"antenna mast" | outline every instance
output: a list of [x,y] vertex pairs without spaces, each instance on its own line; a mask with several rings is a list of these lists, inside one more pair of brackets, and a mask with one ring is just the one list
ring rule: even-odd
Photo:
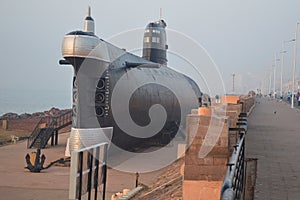
[[232,78],[232,91],[234,95],[235,92],[235,75],[233,72],[232,76],[233,80]]
[[160,8],[160,19],[162,19],[162,8]]
[[88,6],[88,9],[87,16],[89,16],[90,18],[91,14],[91,8],[92,7]]

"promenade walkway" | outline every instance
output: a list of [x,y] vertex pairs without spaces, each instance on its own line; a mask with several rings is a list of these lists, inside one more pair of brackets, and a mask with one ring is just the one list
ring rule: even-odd
[[289,105],[283,102],[279,102],[275,100],[271,100],[267,98],[256,99],[257,104],[249,118],[248,123],[248,132],[246,138],[246,157],[258,158],[258,166],[256,187],[255,194],[255,199],[262,200],[295,200],[300,199],[300,109],[291,109]]

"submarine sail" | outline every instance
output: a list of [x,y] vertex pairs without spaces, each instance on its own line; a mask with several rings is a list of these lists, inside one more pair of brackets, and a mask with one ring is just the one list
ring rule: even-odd
[[168,49],[166,33],[165,29],[167,25],[164,20],[161,19],[161,20],[154,22],[149,23],[145,29],[143,45],[143,58],[147,60],[165,65],[167,64],[167,49]]

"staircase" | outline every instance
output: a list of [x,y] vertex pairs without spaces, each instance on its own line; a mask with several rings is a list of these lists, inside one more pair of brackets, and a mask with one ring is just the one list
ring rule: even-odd
[[52,136],[52,145],[54,140],[54,136],[56,135],[56,140],[57,142],[58,135],[58,131],[63,128],[67,126],[72,124],[72,110],[70,110],[56,116],[48,116],[41,118],[41,119],[37,124],[35,128],[29,137],[27,143],[27,148],[33,148],[31,147],[40,148],[45,148],[45,147]]

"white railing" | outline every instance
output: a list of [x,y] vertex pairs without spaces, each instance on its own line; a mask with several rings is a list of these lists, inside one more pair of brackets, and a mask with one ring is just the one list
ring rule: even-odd
[[103,143],[92,146],[78,150],[72,151],[71,156],[70,178],[69,191],[69,200],[93,199],[95,200],[100,199],[105,199],[106,182],[107,168],[107,155],[108,143]]

